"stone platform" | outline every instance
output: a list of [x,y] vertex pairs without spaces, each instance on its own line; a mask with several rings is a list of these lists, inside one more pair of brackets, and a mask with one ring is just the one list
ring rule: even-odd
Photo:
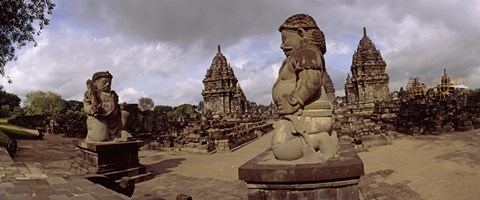
[[364,175],[364,169],[363,162],[355,152],[352,146],[348,144],[342,144],[340,150],[340,157],[324,163],[310,164],[295,164],[291,162],[278,161],[274,159],[273,154],[270,149],[255,157],[240,167],[238,172],[240,180],[244,180],[247,184],[249,200],[298,199],[359,199],[358,184],[360,180],[360,176]]
[[143,141],[115,142],[88,142],[80,140],[75,140],[74,143],[78,151],[78,157],[74,159],[77,166],[77,172],[82,173],[97,174],[104,175],[114,180],[118,180],[127,175],[130,179],[135,179],[135,182],[139,182],[148,179],[151,175],[144,166],[139,163],[138,152],[140,147],[143,146]]
[[101,185],[93,183],[89,181],[81,176],[65,175],[60,176],[56,173],[50,174],[48,170],[44,170],[44,168],[40,163],[28,162],[14,162],[10,157],[7,151],[2,147],[0,147],[0,199],[2,200],[41,199],[73,199],[77,200],[96,199],[102,200],[111,199],[126,200],[131,199],[129,197],[106,188]]

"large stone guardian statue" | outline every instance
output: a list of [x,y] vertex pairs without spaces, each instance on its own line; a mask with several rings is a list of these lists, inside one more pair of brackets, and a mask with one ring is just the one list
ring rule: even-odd
[[327,75],[325,68],[325,63],[323,55],[326,51],[325,39],[323,33],[317,26],[315,21],[311,16],[304,14],[298,14],[288,18],[280,27],[282,41],[281,48],[284,52],[286,57],[279,71],[279,75],[277,80],[273,87],[272,95],[274,102],[277,106],[281,118],[275,126],[275,130],[272,139],[272,150],[277,160],[285,160],[290,161],[302,159],[308,163],[324,162],[335,157],[339,147],[336,133],[332,131],[332,104],[328,98],[324,88]]
[[91,79],[87,80],[87,90],[84,96],[84,111],[88,114],[87,125],[88,132],[85,141],[92,142],[124,141],[127,141],[131,136],[128,132],[123,129],[126,122],[127,112],[121,109],[120,105],[118,103],[118,96],[115,91],[110,90],[113,76],[107,71],[103,72],[96,72]]

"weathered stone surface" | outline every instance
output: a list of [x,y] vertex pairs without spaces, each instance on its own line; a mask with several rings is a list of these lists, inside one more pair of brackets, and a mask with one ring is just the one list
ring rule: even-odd
[[[0,172],[4,173],[5,177],[0,175],[0,199],[68,199],[130,199],[122,194],[118,194],[99,185],[97,185],[87,180],[80,176],[72,176],[66,175],[58,176],[55,174],[45,174],[40,168],[44,169],[42,165],[38,163],[10,162],[7,167],[0,167]],[[0,148],[0,157],[8,156],[8,153],[2,148]]]
[[213,60],[211,66],[207,71],[207,73],[203,82],[205,87],[202,93],[204,100],[204,108],[207,113],[222,115],[227,114],[241,114],[246,112],[249,108],[249,104],[236,78],[233,70],[227,62],[227,60],[221,52],[220,46],[218,46],[218,51]]
[[239,179],[245,181],[249,190],[249,199],[320,199],[324,198],[335,199],[359,199],[358,185],[359,179],[364,173],[363,163],[353,149],[351,145],[342,145],[339,158],[335,159],[319,164],[268,164],[268,155],[271,154],[271,149],[266,151],[239,167]]
[[352,178],[361,176],[364,172],[363,163],[353,149],[351,145],[342,144],[340,152],[340,157],[322,164],[290,164],[285,162],[278,164],[274,162],[268,163],[268,155],[271,154],[271,150],[267,150],[246,163],[239,168],[239,179],[249,182],[261,182],[282,183],[301,182],[338,180]]
[[319,29],[315,21],[311,16],[304,14],[297,14],[290,17],[281,25],[279,29],[282,39],[281,49],[285,52],[286,58],[283,62],[277,79],[272,90],[272,98],[277,107],[280,118],[276,125],[272,141],[272,152],[278,160],[286,160],[291,161],[301,159],[306,163],[315,163],[324,162],[333,158],[338,149],[338,139],[336,133],[332,132],[332,116],[333,106],[325,90],[327,75],[323,54],[327,51],[323,32]]
[[107,71],[103,72],[97,72],[93,75],[91,80],[87,80],[87,90],[85,93],[83,102],[84,104],[84,110],[87,115],[87,126],[88,132],[85,141],[97,142],[120,141],[126,141],[132,137],[125,129],[127,120],[128,112],[121,108],[121,107],[118,103],[118,96],[115,91],[110,90],[113,76]]
[[365,103],[366,102],[373,102],[379,100],[385,100],[389,98],[389,77],[386,73],[386,63],[383,59],[379,50],[377,50],[374,44],[367,35],[365,27],[364,29],[363,36],[358,45],[357,49],[354,53],[351,68],[351,77],[349,73],[346,81],[345,88],[346,100],[347,104],[352,105],[359,102]]
[[150,176],[145,167],[139,163],[138,153],[139,149],[144,143],[140,141],[122,142],[102,142],[96,143],[77,140],[73,140],[78,150],[78,157],[74,159],[77,166],[77,171],[80,172],[92,173],[104,175],[114,180],[118,180],[125,176],[135,179],[138,181],[144,180]]
[[457,131],[468,131],[476,128],[480,128],[480,104],[478,103],[480,98],[480,92],[476,91],[470,91],[466,90],[459,85],[455,85],[444,69],[444,73],[439,84],[433,88],[429,88],[424,92],[426,87],[422,86],[418,77],[412,79],[407,86],[407,91],[402,93],[398,104],[398,113],[394,121],[395,126],[399,132],[415,135],[424,134],[431,134],[436,135],[448,132]]

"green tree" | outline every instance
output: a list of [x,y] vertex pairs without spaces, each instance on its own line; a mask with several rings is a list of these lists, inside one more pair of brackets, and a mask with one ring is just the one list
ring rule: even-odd
[[[49,24],[49,19],[47,19],[48,14],[52,14],[52,10],[56,6],[48,0],[1,0],[0,3],[0,67],[0,76],[5,77],[4,67],[6,63],[15,59],[15,48],[20,48],[32,41],[36,47],[37,44],[34,38],[34,35],[39,35],[44,26]],[[8,82],[11,82],[10,78]]]
[[10,106],[8,105],[1,105],[0,110],[0,117],[8,117],[13,113],[10,110]]
[[0,104],[1,106],[0,117],[9,117],[13,112],[15,107],[19,107],[20,105],[21,100],[17,95],[10,93],[6,93],[8,92],[4,91],[2,86],[0,86]]
[[24,112],[20,106],[18,106],[14,108],[11,116],[9,117],[14,118],[18,116],[23,116],[24,114]]
[[160,112],[164,113],[168,113],[172,111],[174,109],[170,106],[162,105],[158,105],[154,107],[154,110]]
[[64,112],[67,113],[83,113],[83,102],[74,100],[67,100],[69,101],[65,101]]
[[65,102],[60,95],[51,91],[46,92],[38,90],[39,91],[32,91],[26,95],[26,99],[24,103],[25,107],[24,109],[27,115],[46,115],[59,114],[63,110],[65,106]]
[[169,116],[176,115],[185,115],[190,116],[194,114],[195,113],[195,109],[193,105],[189,104],[183,104],[173,108],[173,110],[167,114],[171,115]]
[[138,108],[143,112],[143,111],[152,110],[154,107],[154,103],[152,99],[147,97],[141,97],[139,100]]

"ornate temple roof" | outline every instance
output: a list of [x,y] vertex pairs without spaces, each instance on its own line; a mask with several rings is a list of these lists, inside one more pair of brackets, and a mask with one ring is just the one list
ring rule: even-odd
[[366,63],[372,63],[368,65],[386,65],[383,59],[379,50],[377,50],[375,45],[368,36],[366,30],[365,26],[363,29],[363,36],[359,43],[356,51],[355,51],[353,55],[352,68],[357,66],[359,65],[363,65]]
[[221,48],[219,44],[218,46],[218,50],[214,58],[213,58],[211,67],[207,70],[206,79],[216,78],[220,77],[229,78],[235,78],[234,72],[228,63],[226,58],[221,52]]

